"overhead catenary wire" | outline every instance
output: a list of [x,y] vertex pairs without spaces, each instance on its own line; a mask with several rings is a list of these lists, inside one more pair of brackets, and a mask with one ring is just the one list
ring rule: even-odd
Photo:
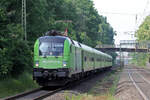
[[[135,18],[135,25],[137,23],[137,19],[138,15],[141,15],[143,13],[131,13],[117,12],[99,12],[102,14],[111,14],[116,15],[129,16],[134,16]],[[128,31],[122,32],[126,34],[127,34],[135,32],[135,30],[133,31]]]
[[146,4],[142,13],[141,15],[140,13],[140,17],[138,21],[138,17],[137,19],[136,28],[138,28],[144,20],[146,16],[150,14],[150,12],[147,13],[147,10],[149,6],[149,0],[147,0]]
[[99,12],[102,14],[112,14],[121,15],[125,16],[123,15],[135,16],[138,14],[141,14],[139,13],[129,13],[117,12]]
[[141,24],[144,20],[146,16],[150,15],[150,11],[149,13],[147,10],[149,7],[149,3],[150,5],[149,0],[147,0],[147,1],[142,13],[130,13],[116,12],[99,12],[102,14],[112,14],[126,16],[135,16],[135,31],[133,32],[137,32],[136,31]]

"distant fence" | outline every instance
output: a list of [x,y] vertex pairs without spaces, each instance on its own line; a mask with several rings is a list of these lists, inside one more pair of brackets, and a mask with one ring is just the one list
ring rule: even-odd
[[130,43],[132,42],[128,43],[127,42],[127,41],[122,42],[124,43],[120,43],[120,45],[112,45],[106,44],[98,45],[97,44],[96,49],[104,52],[108,51],[111,52],[111,51],[114,52],[150,52],[150,42],[145,41],[147,42],[140,42],[139,43],[137,42],[132,43],[134,42]]
[[119,44],[121,45],[113,45],[107,44],[97,45],[96,48],[129,48],[142,49],[150,49],[150,42],[146,41],[147,42],[142,42],[128,41],[130,42],[127,41],[123,41]]

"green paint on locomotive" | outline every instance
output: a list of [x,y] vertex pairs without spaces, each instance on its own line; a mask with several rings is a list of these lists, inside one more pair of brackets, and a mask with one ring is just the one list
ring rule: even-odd
[[64,51],[62,56],[50,56],[42,57],[44,56],[39,56],[39,39],[35,42],[34,49],[34,68],[38,68],[49,69],[54,69],[63,68],[67,68],[68,66],[69,59],[69,55],[70,49],[69,50],[70,45],[69,41],[66,39],[64,43],[64,48],[63,52]]
[[[85,45],[72,40],[69,40],[71,39],[67,37],[63,37],[67,39],[65,39],[64,44],[63,55],[61,56],[50,56],[42,57],[44,56],[39,56],[39,48],[40,42],[38,38],[36,41],[34,47],[34,68],[52,69],[67,68],[71,69],[70,70],[70,74],[74,74],[82,71],[83,68],[85,72],[86,71],[87,71],[104,67],[108,66],[112,66],[112,57],[108,55],[94,49]],[[51,35],[50,37],[52,37]]]

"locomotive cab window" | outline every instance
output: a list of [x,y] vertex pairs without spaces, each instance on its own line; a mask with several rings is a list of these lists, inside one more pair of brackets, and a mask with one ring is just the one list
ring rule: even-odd
[[64,39],[57,39],[60,37],[54,37],[56,38],[52,37],[54,38],[50,37],[49,38],[43,39],[40,40],[39,49],[39,55],[42,56],[62,56],[63,55],[64,43]]

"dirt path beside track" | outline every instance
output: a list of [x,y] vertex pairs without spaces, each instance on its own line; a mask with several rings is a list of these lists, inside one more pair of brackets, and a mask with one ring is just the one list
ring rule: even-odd
[[[110,88],[113,84],[115,78],[118,74],[121,71],[117,72],[117,70],[108,70],[110,71],[101,72],[98,74],[97,74],[93,77],[92,77],[85,81],[73,87],[71,87],[68,89],[55,94],[55,95],[49,97],[44,99],[44,100],[80,100],[78,99],[73,98],[75,99],[73,99],[72,95],[73,96],[85,96],[85,99],[81,99],[81,100],[107,100],[107,97],[103,96],[104,94],[108,93],[108,92]],[[92,98],[91,99],[87,99],[87,98],[87,96],[89,96],[88,98]],[[65,99],[68,98],[70,99]],[[97,99],[96,98],[97,95]]]
[[125,66],[125,68],[124,68],[122,73],[121,74],[119,82],[117,88],[115,96],[118,100],[150,100],[150,80],[149,75],[150,77],[150,71],[145,69],[140,69],[135,67],[129,66]]

